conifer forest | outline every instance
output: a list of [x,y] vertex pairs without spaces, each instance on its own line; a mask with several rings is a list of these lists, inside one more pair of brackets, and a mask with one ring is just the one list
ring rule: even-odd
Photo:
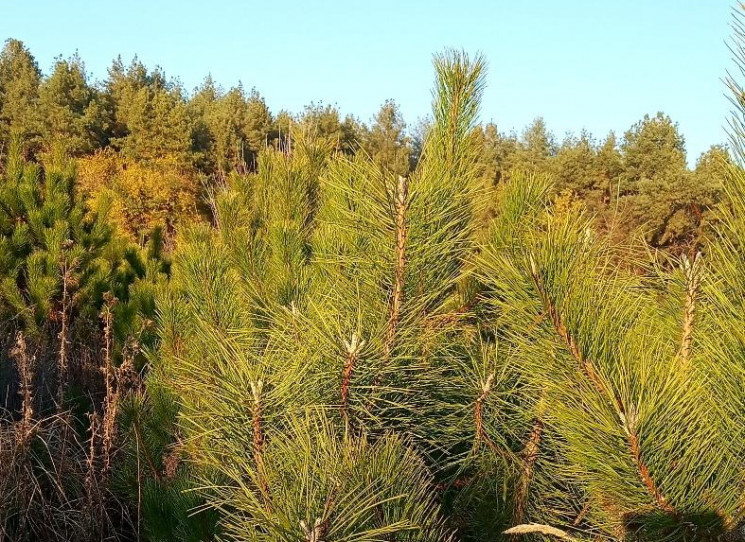
[[645,115],[625,132],[597,138],[586,132],[557,139],[540,117],[518,134],[482,121],[487,58],[470,50],[444,49],[432,56],[432,88],[420,90],[432,113],[420,123],[407,125],[396,102],[387,100],[369,123],[332,107],[313,103],[300,112],[271,111],[261,93],[238,86],[227,90],[209,77],[194,91],[137,59],[115,59],[101,81],[92,80],[79,56],[58,59],[46,73],[24,42],[7,38],[0,53],[0,542],[240,542],[745,541],[745,5],[732,10],[731,68],[720,85],[731,101],[727,145],[714,145],[690,163],[678,124],[664,113]]

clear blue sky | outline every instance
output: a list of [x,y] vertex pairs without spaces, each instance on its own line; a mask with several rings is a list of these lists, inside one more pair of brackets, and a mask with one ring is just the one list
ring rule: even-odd
[[691,162],[711,144],[725,141],[724,125],[729,108],[720,79],[731,65],[727,46],[732,0],[486,0],[456,1],[354,0],[333,1],[295,0],[253,1],[223,0],[132,0],[121,2],[70,0],[0,0],[0,38],[18,37],[28,45],[44,71],[50,70],[54,57],[79,52],[95,79],[103,79],[113,58],[120,53],[126,62],[136,53],[147,66],[161,65],[169,76],[178,76],[189,91],[209,73],[226,88],[240,81],[264,95],[271,109],[298,111],[312,101],[335,104],[343,114],[352,113],[367,122],[386,98],[396,99],[409,123],[428,113],[432,78],[431,54],[448,46],[483,52],[489,61],[488,86],[483,104],[482,120],[496,122],[502,131],[521,130],[537,116],[542,116],[557,137],[586,128],[600,138],[613,128],[619,135],[645,114],[663,110],[679,123],[686,140]]

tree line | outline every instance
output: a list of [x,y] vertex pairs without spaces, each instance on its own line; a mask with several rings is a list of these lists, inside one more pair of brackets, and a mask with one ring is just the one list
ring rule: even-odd
[[[103,83],[92,82],[80,57],[58,58],[49,74],[43,75],[36,60],[21,41],[9,39],[0,54],[0,142],[6,149],[12,132],[25,140],[25,153],[31,157],[56,150],[77,158],[82,184],[89,194],[110,193],[116,202],[118,221],[138,241],[157,225],[174,229],[178,220],[190,221],[205,213],[204,196],[216,182],[233,172],[246,173],[256,169],[258,153],[265,148],[291,146],[291,132],[303,131],[327,143],[334,151],[350,155],[362,151],[404,176],[415,167],[429,119],[408,127],[395,101],[386,101],[368,125],[349,115],[342,118],[335,107],[314,103],[295,115],[283,110],[273,114],[260,94],[241,85],[225,90],[209,77],[191,93],[176,80],[168,78],[161,68],[149,69],[136,58],[126,65],[119,57],[112,64]],[[516,170],[552,173],[559,191],[583,204],[620,237],[642,235],[651,246],[692,253],[710,231],[711,212],[721,201],[724,164],[731,159],[725,146],[715,144],[698,158],[693,169],[688,169],[685,142],[676,123],[663,113],[646,115],[620,137],[612,133],[600,141],[585,131],[558,141],[539,117],[520,134],[501,132],[493,122],[476,126],[473,135],[479,142],[479,167],[485,184],[498,184]]]

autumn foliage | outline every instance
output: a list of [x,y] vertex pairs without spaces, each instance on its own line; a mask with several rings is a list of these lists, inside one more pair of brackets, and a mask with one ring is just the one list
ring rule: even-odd
[[114,223],[133,240],[140,240],[156,227],[164,227],[167,234],[172,234],[182,225],[193,223],[199,215],[198,209],[201,184],[200,176],[194,169],[180,165],[177,159],[163,158],[144,162],[134,161],[108,150],[104,150],[88,157],[81,158],[76,161],[79,185],[93,209],[103,199],[111,203],[111,215]]

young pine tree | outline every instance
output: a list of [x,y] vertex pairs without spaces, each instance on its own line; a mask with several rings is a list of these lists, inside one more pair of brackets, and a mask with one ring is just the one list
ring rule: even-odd
[[447,377],[469,358],[458,337],[470,304],[466,258],[472,252],[478,187],[472,133],[483,84],[484,62],[456,52],[437,57],[438,83],[434,95],[435,120],[416,170],[406,178],[364,157],[332,156],[323,139],[294,136],[292,152],[266,151],[259,159],[258,173],[234,181],[232,188],[215,198],[216,228],[195,228],[186,234],[175,258],[172,288],[162,299],[161,340],[148,387],[165,386],[179,399],[176,432],[208,504],[221,512],[220,529],[231,539],[282,540],[448,540],[451,535],[438,510],[441,494],[454,476],[445,466],[461,462],[481,433],[459,421],[463,409],[478,401],[482,383],[466,378],[450,385]]

